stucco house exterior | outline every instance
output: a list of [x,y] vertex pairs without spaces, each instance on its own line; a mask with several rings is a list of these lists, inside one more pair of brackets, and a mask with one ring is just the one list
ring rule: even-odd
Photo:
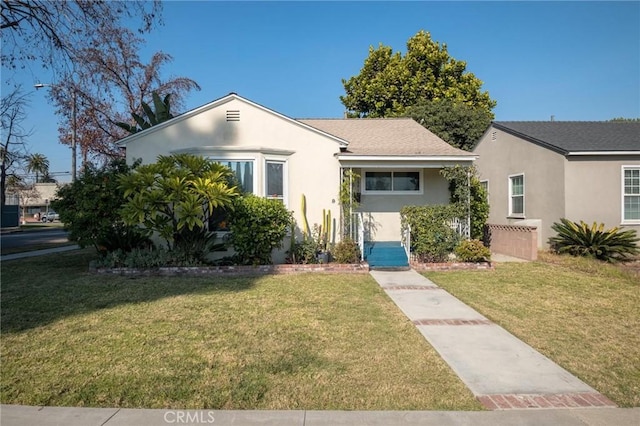
[[472,151],[480,157],[476,163],[481,179],[488,189],[490,209],[489,224],[537,225],[539,234],[538,242],[541,247],[546,246],[549,237],[553,235],[552,224],[563,217],[576,221],[604,223],[608,227],[620,226],[640,231],[640,122],[562,122],[558,121],[540,122],[526,121],[502,122],[498,121],[491,124]]
[[297,222],[302,224],[301,199],[305,195],[308,224],[322,223],[323,209],[331,212],[333,218],[340,218],[341,211],[339,196],[343,171],[350,169],[361,176],[359,211],[363,214],[367,231],[365,238],[370,241],[400,241],[401,235],[399,210],[405,205],[444,204],[449,202],[448,182],[438,172],[443,166],[471,165],[477,155],[454,148],[410,118],[386,119],[294,119],[232,93],[165,122],[125,138],[118,143],[125,148],[128,163],[140,158],[144,164],[155,162],[158,156],[179,153],[199,154],[217,160],[234,170],[245,189],[258,195],[280,200],[292,211]]

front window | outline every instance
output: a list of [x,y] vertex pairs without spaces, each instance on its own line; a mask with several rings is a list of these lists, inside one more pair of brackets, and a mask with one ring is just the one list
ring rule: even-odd
[[421,193],[421,173],[418,171],[365,171],[364,187],[365,192],[389,192],[412,193]]
[[254,193],[254,160],[220,160],[219,163],[228,167],[233,171],[238,184],[243,193]]
[[525,191],[524,174],[509,176],[509,190],[510,194],[509,201],[509,215],[511,216],[524,217],[525,198]]
[[266,189],[265,194],[267,198],[279,200],[284,203],[284,162],[274,161],[266,161]]
[[631,167],[625,166],[623,169],[623,222],[640,222],[640,167]]

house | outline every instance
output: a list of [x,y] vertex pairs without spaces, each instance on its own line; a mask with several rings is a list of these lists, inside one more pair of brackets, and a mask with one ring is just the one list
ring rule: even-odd
[[142,159],[143,164],[155,162],[158,156],[179,153],[199,154],[217,160],[234,170],[244,189],[257,195],[280,200],[292,211],[297,222],[302,223],[301,198],[306,197],[306,216],[309,224],[322,223],[324,210],[331,212],[335,229],[341,215],[340,192],[342,178],[346,170],[351,170],[361,176],[360,187],[356,188],[367,233],[363,238],[369,241],[401,241],[400,210],[404,205],[445,204],[449,202],[448,182],[439,174],[441,168],[458,164],[471,165],[476,155],[452,147],[410,118],[384,119],[293,119],[233,93],[221,98],[121,140],[118,145],[126,148],[127,162]]
[[56,198],[56,194],[60,186],[58,183],[39,183],[21,186],[19,187],[8,187],[6,192],[7,196],[7,204],[14,204],[20,206],[20,221],[27,222],[39,221],[41,216],[49,211],[51,201]]
[[550,226],[564,217],[574,221],[579,221],[604,223],[608,227],[620,226],[640,231],[640,122],[529,122],[525,121],[503,122],[498,121],[492,123],[472,151],[480,157],[476,163],[481,179],[488,189],[490,209],[489,223],[501,225],[512,224],[537,226],[539,234],[538,243],[542,248],[554,233]]

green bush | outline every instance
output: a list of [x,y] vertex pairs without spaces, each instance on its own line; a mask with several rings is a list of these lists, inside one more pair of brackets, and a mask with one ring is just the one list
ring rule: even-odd
[[236,261],[240,264],[255,265],[272,263],[271,254],[274,249],[282,247],[283,240],[293,221],[292,213],[279,201],[262,198],[251,195],[246,195],[235,200],[233,208],[229,215],[230,242],[236,252]]
[[445,261],[450,253],[452,253],[461,238],[457,233],[450,225],[451,221],[459,217],[459,211],[456,205],[432,205],[428,206],[406,206],[401,209],[401,218],[403,230],[406,226],[411,226],[411,251],[415,254],[419,261],[426,262],[440,262]]
[[466,240],[461,242],[456,246],[455,251],[456,256],[463,262],[478,262],[489,261],[491,256],[490,248],[485,247],[481,240]]
[[201,266],[206,264],[203,260],[193,256],[193,254],[179,250],[175,250],[169,251],[163,248],[157,248],[149,249],[140,248],[129,251],[124,251],[119,249],[108,253],[103,257],[93,263],[96,267],[109,268],[119,268],[123,267],[130,268],[150,269],[162,267],[180,266],[184,267]]
[[135,167],[128,166],[124,160],[116,160],[101,169],[97,169],[89,165],[79,177],[72,183],[61,187],[57,193],[57,199],[52,201],[51,206],[60,214],[60,218],[69,232],[69,240],[77,242],[80,247],[94,246],[98,252],[102,254],[119,249],[129,251],[135,248],[146,247],[151,244],[149,240],[138,227],[125,224],[118,211],[124,202],[124,190],[120,188],[118,183],[120,176],[129,174]]
[[467,213],[470,212],[470,238],[477,239],[483,238],[484,230],[489,214],[488,194],[480,182],[477,171],[474,166],[468,167],[456,166],[454,167],[447,167],[441,170],[441,174],[449,181],[450,198],[450,202],[458,205],[462,217],[466,217]]
[[640,240],[634,230],[622,231],[616,227],[606,230],[603,223],[598,225],[595,221],[591,226],[581,220],[578,224],[562,217],[559,223],[554,223],[551,228],[558,233],[549,239],[550,248],[557,253],[566,253],[576,256],[582,256],[591,257],[610,262],[629,260],[634,256],[640,254],[640,248],[636,245]]
[[338,263],[349,264],[360,263],[360,251],[358,246],[356,242],[349,238],[345,238],[337,243],[331,252],[333,257],[334,261]]
[[320,248],[317,242],[312,238],[304,238],[303,240],[294,242],[292,248],[288,252],[288,261],[293,264],[314,264],[319,262],[317,256]]

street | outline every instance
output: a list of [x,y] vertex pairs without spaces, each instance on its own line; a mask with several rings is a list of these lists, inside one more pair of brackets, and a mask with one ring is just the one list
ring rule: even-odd
[[0,244],[3,249],[14,248],[37,245],[61,243],[68,241],[67,237],[68,233],[67,231],[60,229],[55,229],[51,230],[24,231],[2,234],[0,237]]

